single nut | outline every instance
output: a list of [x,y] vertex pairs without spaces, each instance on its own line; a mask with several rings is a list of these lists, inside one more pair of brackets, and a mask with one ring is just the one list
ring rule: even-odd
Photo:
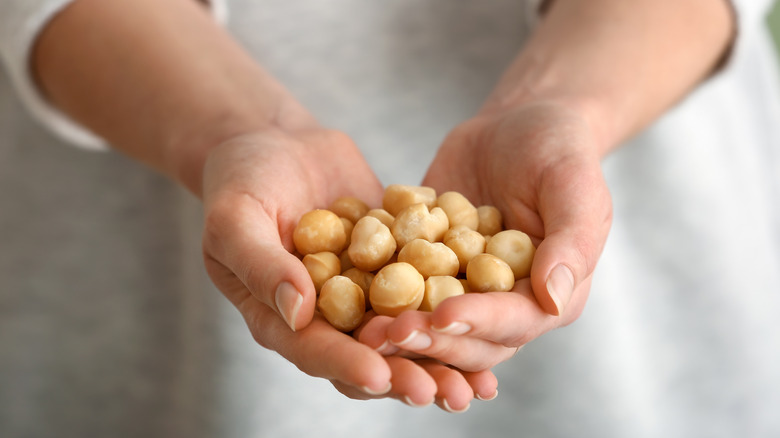
[[341,273],[341,264],[338,256],[330,252],[318,252],[320,253],[308,254],[303,257],[302,262],[306,268],[315,286],[315,290],[319,293],[324,283],[332,277]]
[[364,271],[357,268],[351,268],[344,271],[341,275],[346,277],[353,281],[356,284],[361,287],[364,293],[367,310],[370,306],[370,301],[369,297],[370,289],[371,282],[373,281],[374,275],[373,273]]
[[378,315],[395,316],[406,310],[414,310],[418,309],[423,298],[425,286],[423,276],[409,263],[397,262],[383,267],[376,275],[371,283],[369,296],[372,308]]
[[354,224],[367,213],[370,209],[364,202],[357,198],[353,197],[342,197],[335,200],[327,209],[337,214],[340,217],[348,219]]
[[485,205],[477,208],[479,223],[477,231],[486,236],[491,236],[503,230],[503,220],[501,212],[496,207]]
[[383,199],[383,208],[393,216],[397,216],[401,211],[409,206],[419,203],[425,204],[428,208],[432,208],[435,204],[436,200],[436,193],[434,189],[429,187],[401,185],[399,184],[393,184],[386,187]]
[[408,243],[415,239],[421,238],[432,242],[441,241],[449,226],[448,218],[442,209],[435,207],[429,211],[425,204],[419,203],[410,206],[406,208],[397,215],[391,227],[392,234],[396,240],[398,248],[402,248]]
[[339,256],[341,267],[342,273],[347,270],[353,267],[354,267],[349,257],[348,251],[343,251]]
[[365,215],[374,217],[378,219],[385,225],[389,228],[392,224],[395,218],[390,213],[383,209],[371,209]]
[[334,327],[339,330],[344,332],[348,332],[353,330],[359,326],[365,314],[365,298],[362,289],[348,278],[344,276],[334,276],[326,282],[323,286],[317,302],[318,308],[327,321]]
[[346,241],[344,247],[344,248],[348,248],[351,243],[351,234],[354,227],[354,224],[349,219],[342,217],[340,217],[341,222],[344,227],[346,237]]
[[455,253],[459,262],[459,272],[466,272],[466,268],[470,260],[475,256],[484,252],[485,248],[485,237],[478,232],[463,225],[459,225],[451,228],[446,232],[443,239],[443,243]]
[[535,252],[535,248],[529,236],[521,231],[515,230],[506,230],[493,235],[486,247],[486,253],[493,254],[507,263],[511,268],[516,280],[529,276]]
[[432,311],[443,301],[447,298],[454,296],[463,295],[465,291],[461,283],[457,278],[450,276],[430,276],[425,282],[425,287],[424,296],[419,308],[419,310],[428,311]]
[[398,254],[398,261],[408,263],[415,267],[420,274],[425,278],[433,276],[453,276],[457,275],[459,267],[459,261],[457,256],[450,248],[439,242],[432,243],[423,239],[415,239],[404,246]]
[[475,256],[469,263],[467,267],[467,279],[470,290],[474,292],[503,291],[507,291],[511,290],[514,284],[514,275],[508,264],[494,255],[486,253]]
[[317,209],[306,213],[302,216],[293,233],[293,238],[294,244],[299,253],[303,255],[326,251],[340,254],[345,245],[346,239],[346,234],[340,218],[334,213],[327,210]]
[[396,241],[389,228],[374,217],[369,216],[365,216],[358,221],[353,229],[351,238],[352,242],[347,251],[350,259],[353,265],[365,271],[372,271],[378,269],[388,262],[393,255],[396,249]]
[[463,225],[473,230],[477,230],[479,223],[479,217],[477,208],[464,196],[458,192],[450,191],[442,194],[437,198],[437,207],[441,207],[448,216],[450,228],[459,225]]

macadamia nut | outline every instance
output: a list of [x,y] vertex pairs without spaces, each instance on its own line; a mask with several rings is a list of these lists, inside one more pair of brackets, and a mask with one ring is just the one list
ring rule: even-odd
[[514,284],[514,275],[508,264],[494,255],[485,253],[475,256],[469,263],[467,267],[467,279],[470,290],[474,292],[484,292],[507,291],[511,290]]
[[486,253],[492,254],[506,262],[511,268],[516,280],[529,276],[535,252],[535,248],[529,236],[521,231],[515,230],[506,230],[493,235],[486,247]]
[[369,296],[370,290],[370,286],[373,280],[374,276],[371,272],[367,272],[356,268],[351,268],[344,271],[341,275],[346,277],[350,279],[362,289],[364,293],[367,310],[370,306],[370,300]]
[[428,311],[432,311],[443,301],[447,298],[464,294],[465,291],[460,281],[454,277],[450,276],[430,276],[425,282],[425,287],[424,296],[419,308],[419,310]]
[[320,253],[308,254],[303,257],[302,262],[306,268],[315,286],[315,290],[319,293],[324,283],[332,277],[341,273],[341,264],[338,256],[330,252],[318,252]]
[[459,267],[458,257],[450,248],[439,242],[432,243],[423,239],[415,239],[404,246],[398,254],[398,261],[408,263],[415,267],[420,274],[425,278],[433,276],[453,276],[457,275]]
[[401,211],[410,206],[416,204],[421,203],[425,204],[428,208],[432,208],[435,204],[436,200],[436,193],[434,189],[429,187],[401,185],[399,184],[394,184],[386,187],[383,199],[383,208],[393,216],[397,216]]
[[352,242],[348,249],[349,258],[354,266],[365,271],[372,271],[378,269],[388,262],[393,255],[396,249],[396,241],[389,229],[376,218],[369,216],[365,216],[359,220],[353,229],[351,238]]
[[441,194],[437,199],[437,207],[441,208],[446,214],[449,220],[449,227],[461,225],[465,226],[473,230],[477,230],[479,225],[479,217],[477,208],[464,196],[458,192],[451,191]]
[[366,215],[374,217],[378,219],[385,225],[390,228],[395,218],[390,213],[383,209],[373,209],[368,211]]
[[323,286],[317,302],[318,308],[327,321],[334,327],[339,330],[345,332],[351,331],[358,327],[362,321],[365,314],[365,298],[362,289],[348,278],[343,276],[335,276],[325,282]]
[[351,234],[354,227],[354,225],[349,219],[342,217],[340,217],[341,222],[344,227],[346,237],[346,241],[344,247],[344,248],[348,248],[351,242]]
[[364,202],[357,198],[353,197],[342,197],[335,200],[327,209],[337,214],[340,217],[348,219],[354,224],[367,213],[370,209]]
[[423,276],[409,263],[397,262],[383,267],[375,276],[371,284],[369,294],[371,306],[378,315],[395,316],[406,310],[414,310],[418,309],[423,298],[425,286]]
[[401,211],[396,217],[391,227],[392,234],[396,240],[398,248],[402,248],[408,243],[415,239],[424,239],[432,242],[441,241],[449,226],[448,218],[442,209],[435,207],[429,211],[425,204],[419,203],[410,206]]
[[446,232],[443,239],[443,243],[455,253],[459,262],[459,272],[466,272],[466,268],[470,260],[475,256],[484,252],[485,248],[485,237],[478,232],[463,225],[459,225],[451,228]]
[[302,216],[293,233],[293,239],[296,249],[303,255],[327,251],[340,254],[344,247],[346,242],[346,234],[341,219],[334,213],[327,210],[317,209],[307,213]]
[[487,236],[491,236],[503,230],[503,218],[501,212],[496,207],[484,205],[477,208],[479,223],[477,230],[480,233]]

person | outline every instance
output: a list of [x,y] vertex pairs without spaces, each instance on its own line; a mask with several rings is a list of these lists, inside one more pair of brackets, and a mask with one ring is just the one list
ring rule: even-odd
[[[330,380],[337,389],[352,398],[397,398],[413,406],[434,403],[449,411],[464,411],[474,398],[491,399],[502,384],[502,402],[480,405],[480,421],[462,419],[447,426],[435,416],[419,414],[402,429],[393,420],[408,415],[401,405],[374,402],[372,420],[389,411],[378,434],[449,427],[450,435],[462,437],[488,426],[499,435],[524,428],[544,434],[727,436],[745,428],[768,437],[780,427],[767,407],[778,405],[778,353],[769,346],[779,327],[771,316],[779,307],[773,288],[778,283],[777,194],[777,103],[776,75],[765,36],[755,26],[767,2],[736,2],[736,16],[725,1],[634,2],[629,6],[616,0],[531,2],[521,4],[539,22],[520,50],[484,104],[446,136],[422,182],[439,190],[459,190],[475,202],[499,206],[509,226],[525,230],[539,243],[530,281],[517,283],[515,293],[471,295],[451,300],[431,315],[412,311],[395,319],[375,318],[360,331],[360,342],[333,330],[314,315],[314,292],[305,270],[290,252],[292,227],[303,212],[349,194],[378,205],[382,185],[414,160],[415,147],[401,152],[402,136],[374,150],[331,128],[347,115],[367,133],[389,122],[373,105],[408,103],[381,87],[404,89],[417,112],[447,111],[441,99],[458,89],[436,88],[425,100],[406,89],[417,73],[434,73],[459,85],[471,82],[432,62],[415,69],[434,29],[410,12],[425,8],[411,3],[377,13],[361,10],[368,21],[338,30],[327,24],[340,12],[334,5],[263,5],[259,25],[241,15],[237,24],[259,34],[251,55],[192,1],[79,2],[5,2],[4,51],[17,90],[27,106],[55,131],[85,145],[107,144],[180,184],[201,201],[204,212],[203,250],[209,278],[239,311],[256,342],[286,358],[305,373]],[[197,429],[188,408],[206,414],[200,424],[241,434],[239,423],[215,417],[230,411],[199,406],[187,395],[203,385],[183,367],[187,360],[209,356],[197,339],[188,339],[189,351],[161,367],[174,376],[179,390],[152,390],[164,378],[142,380],[127,393],[150,392],[133,400],[155,400],[147,429],[168,434]],[[367,35],[378,22],[397,32],[411,29],[408,49],[380,39],[359,52],[375,54],[384,72],[374,89],[362,90],[359,81],[382,70],[361,63],[354,78],[355,54],[315,43],[330,31],[348,38]],[[251,364],[233,384],[260,379],[256,391],[214,392],[209,399],[240,397],[250,405],[288,413],[272,399],[290,386],[269,387],[277,370]],[[163,282],[152,286],[156,300],[170,288],[170,265],[180,270],[182,291],[192,284],[192,273],[177,265],[142,261],[145,253],[171,250],[140,228],[136,272]],[[493,15],[485,7],[437,5],[423,15],[447,30],[451,13],[466,26],[518,5],[498,1]],[[176,340],[145,344],[170,325],[166,321],[180,303],[149,301],[163,304],[150,329],[129,352],[128,358],[163,355]],[[508,60],[508,51],[493,53],[499,61],[493,71],[481,71],[485,46],[476,44],[461,61],[476,76],[489,76]],[[257,421],[263,434],[300,436],[300,429],[278,414]],[[321,409],[315,425],[337,418],[312,395],[309,406],[298,396],[287,401],[306,416]],[[467,50],[475,35],[492,27],[484,23],[461,40],[445,33],[443,46]],[[430,359],[415,360],[374,350],[386,341]],[[154,209],[172,198],[146,199],[150,187],[137,187],[139,205]],[[575,329],[541,335],[580,317],[591,289],[597,291]],[[24,386],[20,405],[36,413],[35,391]],[[103,308],[109,319],[135,307],[133,298],[123,296],[122,309]],[[362,407],[340,415],[345,424],[377,427],[355,419]],[[531,341],[523,350],[520,372],[502,363]],[[282,69],[288,86],[303,94],[299,100],[273,76],[274,69]],[[87,392],[80,400],[99,400],[125,391]],[[394,56],[409,57],[401,70],[381,64]],[[360,125],[364,105],[377,112],[373,124]],[[42,428],[22,415],[1,423]],[[125,224],[141,213],[129,209],[113,213]],[[414,129],[420,115],[393,114]],[[119,286],[131,296],[144,290],[132,282]],[[22,366],[39,362],[25,358],[12,360],[11,370]],[[83,301],[65,306],[81,318]],[[505,19],[520,32],[520,13]],[[250,11],[260,6],[236,2],[234,9]],[[317,53],[320,64],[306,64],[306,56]],[[323,32],[304,32],[320,20]],[[642,131],[631,146],[614,150]],[[107,412],[130,430],[120,414]],[[154,359],[140,364],[157,370]],[[394,163],[387,150],[402,156]],[[748,249],[752,257],[733,257]]]

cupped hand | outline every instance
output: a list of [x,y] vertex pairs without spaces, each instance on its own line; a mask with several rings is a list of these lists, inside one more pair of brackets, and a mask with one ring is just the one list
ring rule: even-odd
[[502,212],[506,228],[518,229],[530,235],[537,247],[530,278],[518,281],[511,292],[471,293],[445,300],[434,312],[406,312],[395,318],[375,318],[361,332],[361,341],[375,348],[387,342],[399,349],[435,358],[463,370],[474,371],[488,369],[512,356],[520,347],[548,331],[572,322],[582,313],[590,288],[590,278],[605,243],[611,222],[611,199],[601,172],[599,151],[603,149],[596,131],[586,118],[576,110],[554,102],[525,105],[480,116],[461,124],[445,139],[423,182],[441,192],[452,190],[462,193],[475,205],[494,205]]
[[353,398],[395,397],[413,405],[423,405],[434,401],[437,394],[445,393],[451,401],[453,411],[468,405],[476,390],[489,393],[491,373],[478,374],[482,379],[460,373],[433,361],[417,362],[404,358],[387,358],[348,335],[333,328],[316,312],[316,293],[308,273],[296,255],[292,237],[298,218],[314,208],[325,208],[340,196],[354,196],[372,205],[381,205],[382,187],[351,140],[340,132],[322,129],[293,131],[269,130],[230,139],[212,150],[204,166],[202,191],[205,213],[203,248],[206,268],[213,282],[237,308],[245,320],[252,335],[259,344],[280,354],[309,375],[329,379],[339,391]]

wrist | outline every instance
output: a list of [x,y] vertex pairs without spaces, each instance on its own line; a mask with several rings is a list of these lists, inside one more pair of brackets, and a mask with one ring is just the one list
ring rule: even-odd
[[[319,125],[308,112],[294,100],[287,96],[281,96],[275,108],[269,112],[267,105],[254,105],[258,100],[249,99],[242,105],[240,96],[233,100],[227,99],[232,106],[223,108],[214,107],[207,113],[179,125],[179,129],[172,129],[163,144],[164,155],[163,160],[165,173],[198,197],[202,197],[202,189],[203,169],[211,151],[231,139],[250,134],[272,133],[276,135],[290,133],[299,130],[315,128]],[[265,95],[266,102],[269,97]]]
[[620,0],[595,0],[588,2],[557,0],[552,5],[532,37],[504,75],[482,110],[488,112],[536,102],[555,102],[573,109],[587,119],[599,138],[599,153],[603,155],[642,129],[679,101],[710,75],[726,51],[733,36],[733,15],[726,1],[688,0],[681,2],[659,2],[652,0],[637,0],[629,4]]

